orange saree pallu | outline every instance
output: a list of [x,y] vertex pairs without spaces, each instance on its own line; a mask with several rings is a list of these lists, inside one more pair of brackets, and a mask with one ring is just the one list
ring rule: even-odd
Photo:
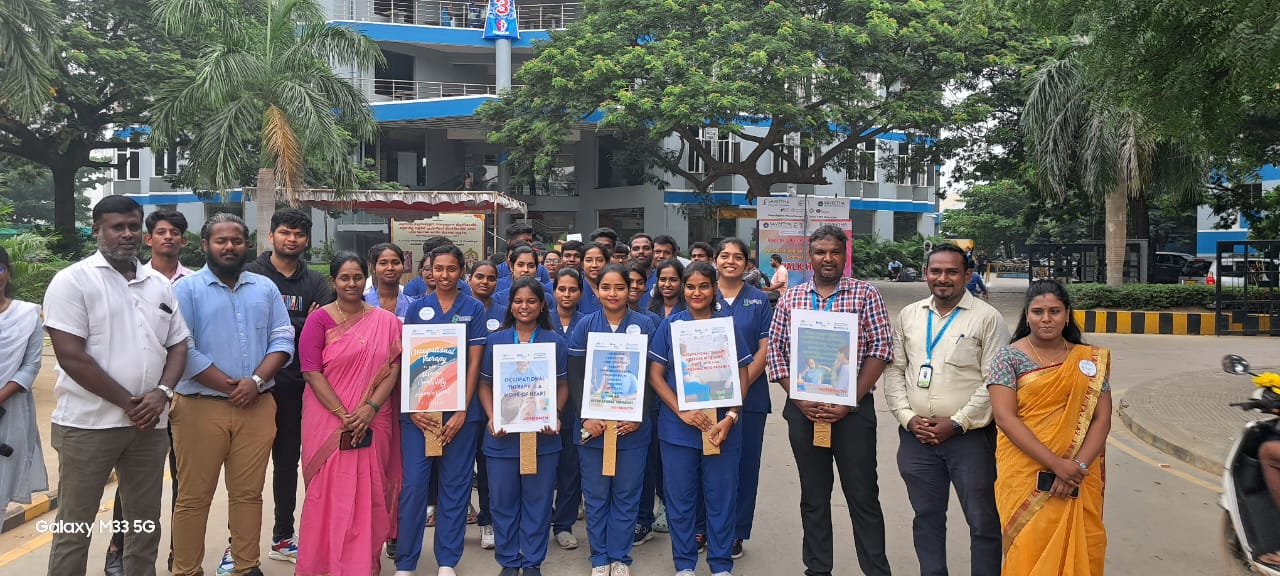
[[[997,443],[997,464],[996,499],[1003,529],[1004,576],[1102,576],[1107,537],[1102,520],[1105,477],[1105,462],[1102,454],[1093,465],[1080,488],[1078,498],[1061,498],[1036,490],[1037,474],[1044,469],[1041,464],[1017,448],[1001,430]],[[1051,452],[1067,458],[1076,459],[1094,414],[1109,368],[1109,350],[1077,344],[1061,365],[1040,368],[1019,376],[1017,380],[1018,416]],[[1088,370],[1090,361],[1096,370]]]

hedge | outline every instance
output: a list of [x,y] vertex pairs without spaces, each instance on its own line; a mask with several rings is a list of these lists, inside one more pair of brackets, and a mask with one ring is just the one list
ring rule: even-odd
[[[1097,309],[1102,308],[1128,310],[1161,310],[1173,308],[1210,308],[1216,299],[1216,287],[1207,285],[1157,284],[1128,284],[1118,287],[1108,286],[1104,284],[1084,283],[1068,285],[1068,292],[1072,299],[1072,304],[1075,309]],[[1224,292],[1235,292],[1239,290],[1224,288]]]

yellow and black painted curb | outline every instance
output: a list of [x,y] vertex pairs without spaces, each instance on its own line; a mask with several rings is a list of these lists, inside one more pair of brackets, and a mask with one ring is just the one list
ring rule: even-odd
[[[1211,336],[1219,334],[1214,313],[1092,310],[1074,310],[1076,321],[1085,333],[1144,334],[1182,335],[1194,335]],[[1271,330],[1271,317],[1263,315],[1248,318],[1248,323],[1231,321],[1224,331],[1239,334],[1255,333],[1259,335],[1267,335]]]
[[7,532],[35,519],[49,511],[57,509],[58,503],[58,496],[56,491],[32,494],[32,502],[13,509],[6,514],[0,533]]

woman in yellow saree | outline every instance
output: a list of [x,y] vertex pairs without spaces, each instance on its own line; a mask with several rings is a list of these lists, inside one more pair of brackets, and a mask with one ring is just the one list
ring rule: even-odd
[[1023,312],[1011,344],[1000,351],[989,369],[987,381],[993,413],[998,426],[996,499],[1003,529],[1004,576],[1102,576],[1104,567],[1106,534],[1102,519],[1105,478],[1104,447],[1110,428],[1109,350],[1084,344],[1065,288],[1053,281],[1036,281],[1029,288]]

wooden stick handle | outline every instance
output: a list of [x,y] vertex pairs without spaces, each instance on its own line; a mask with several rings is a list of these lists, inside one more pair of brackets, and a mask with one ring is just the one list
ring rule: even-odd
[[616,475],[617,452],[617,441],[618,437],[617,428],[617,421],[611,420],[605,421],[606,427],[604,435],[603,462],[603,466],[602,475],[608,477],[612,477]]
[[[703,456],[720,455],[720,448],[711,442],[711,432],[707,431],[702,433],[703,439]],[[716,409],[702,409],[703,413],[714,423],[718,423],[717,413]]]
[[537,433],[529,432],[520,433],[520,458],[519,469],[521,475],[536,475],[538,471],[537,466]]
[[[425,447],[425,455],[428,457],[437,457],[443,455],[443,445],[441,435],[424,431]],[[430,412],[426,413],[427,417],[435,423],[439,429],[443,424],[443,415],[439,412]]]
[[814,422],[814,432],[813,445],[816,447],[831,448],[832,444],[832,440],[831,423],[823,421]]

